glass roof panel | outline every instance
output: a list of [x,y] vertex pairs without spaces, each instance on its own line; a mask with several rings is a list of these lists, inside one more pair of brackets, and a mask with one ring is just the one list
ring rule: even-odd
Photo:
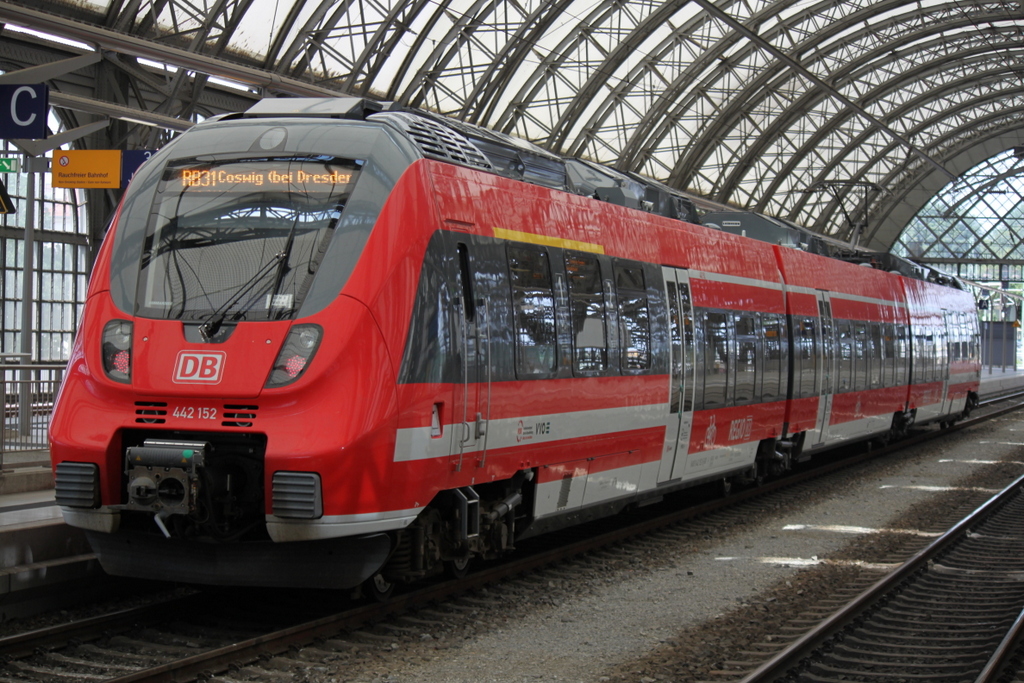
[[898,239],[892,250],[897,255],[925,260],[948,259],[957,262],[994,259],[1004,261],[1024,260],[1020,247],[1024,239],[1024,159],[1015,155],[1013,150],[1007,150],[979,164],[945,186],[914,218]]

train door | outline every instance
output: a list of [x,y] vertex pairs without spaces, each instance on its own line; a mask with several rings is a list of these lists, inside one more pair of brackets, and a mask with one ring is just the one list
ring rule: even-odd
[[455,334],[456,354],[460,361],[457,371],[458,379],[455,383],[453,401],[451,457],[454,472],[469,466],[483,466],[486,461],[487,436],[491,383],[491,342],[486,281],[474,267],[470,247],[466,242],[455,241],[451,252],[455,257],[455,324],[458,329]]
[[835,389],[836,367],[835,350],[836,346],[835,329],[831,309],[830,293],[818,290],[817,295],[820,331],[819,371],[817,375],[817,391],[819,398],[816,427],[808,437],[810,446],[822,444],[828,439],[829,426]]
[[685,270],[663,268],[666,291],[666,299],[668,303],[670,340],[670,380],[669,409],[666,428],[664,449],[658,479],[658,483],[681,477],[685,465],[693,419],[694,353],[693,317],[688,274]]

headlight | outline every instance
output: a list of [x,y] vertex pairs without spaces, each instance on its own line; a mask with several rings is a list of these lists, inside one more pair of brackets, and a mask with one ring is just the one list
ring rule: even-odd
[[102,355],[104,369],[108,377],[118,382],[131,383],[131,359],[133,323],[123,320],[112,320],[105,325],[102,337]]
[[267,388],[281,387],[294,382],[302,376],[318,347],[322,336],[322,329],[319,325],[307,324],[293,326],[276,361],[266,384]]

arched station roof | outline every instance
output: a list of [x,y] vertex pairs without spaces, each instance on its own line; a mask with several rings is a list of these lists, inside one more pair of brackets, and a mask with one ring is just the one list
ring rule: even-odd
[[[713,201],[780,217],[836,237],[886,251],[915,212],[952,177],[1000,151],[1024,144],[1024,17],[1021,0],[383,0],[80,0],[76,2],[0,0],[0,70],[7,72],[96,51],[96,63],[51,81],[51,103],[64,110],[68,129],[108,115],[108,145],[151,147],[168,134],[153,126],[181,129],[198,118],[242,108],[261,96],[346,94],[398,101],[527,138],[547,148],[643,174]],[[58,44],[22,28],[73,41]]]

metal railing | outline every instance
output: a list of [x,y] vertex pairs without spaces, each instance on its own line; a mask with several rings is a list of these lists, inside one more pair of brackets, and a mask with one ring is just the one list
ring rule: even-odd
[[65,364],[13,364],[5,362],[13,356],[7,353],[0,358],[4,393],[4,412],[3,437],[0,441],[0,468],[4,468],[4,454],[27,451],[42,451],[48,449],[48,427],[54,401],[66,368]]

